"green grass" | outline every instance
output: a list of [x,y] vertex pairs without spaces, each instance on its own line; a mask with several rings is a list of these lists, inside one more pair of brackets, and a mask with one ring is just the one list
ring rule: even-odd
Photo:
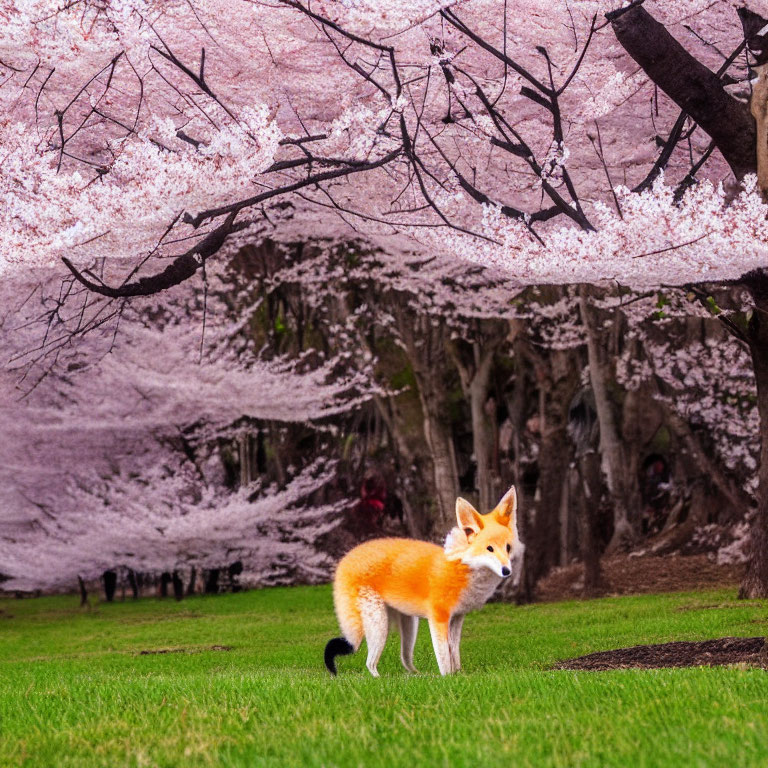
[[[391,637],[379,667],[382,677],[374,681],[364,668],[364,653],[339,659],[340,677],[331,680],[320,661],[325,641],[337,633],[328,587],[265,590],[213,598],[195,597],[180,603],[152,600],[99,605],[91,611],[79,610],[74,596],[0,601],[0,766],[303,766],[630,766],[765,766],[768,762],[768,676],[760,669],[729,668],[567,673],[547,669],[558,659],[632,644],[765,634],[768,609],[761,603],[737,601],[732,591],[630,597],[519,607],[495,604],[467,617],[462,648],[463,673],[445,679],[438,676],[426,626],[422,624],[416,652],[417,677],[400,668],[396,638]],[[139,655],[140,650],[183,648],[183,654]],[[232,651],[210,651],[212,645],[232,646]]]

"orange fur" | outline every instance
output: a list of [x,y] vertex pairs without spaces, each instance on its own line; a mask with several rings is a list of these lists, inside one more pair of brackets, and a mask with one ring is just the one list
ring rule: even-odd
[[400,625],[402,644],[401,657],[406,668],[412,669],[412,647],[409,617],[428,618],[440,670],[444,674],[458,669],[460,665],[458,649],[463,615],[483,605],[501,580],[511,573],[511,557],[519,557],[522,550],[515,525],[516,503],[515,489],[511,489],[491,513],[482,516],[464,499],[457,499],[457,525],[448,536],[444,548],[428,542],[402,538],[379,539],[366,542],[354,548],[339,562],[334,579],[334,600],[337,616],[345,639],[354,651],[358,649],[364,637],[368,639],[369,655],[368,668],[375,676],[378,659],[393,621]]
[[334,594],[339,621],[346,638],[357,648],[362,638],[362,625],[357,599],[362,588],[369,588],[381,597],[386,604],[405,614],[434,619],[440,623],[447,622],[453,608],[458,602],[469,581],[469,567],[458,561],[448,561],[441,547],[432,543],[402,538],[392,538],[368,541],[354,548],[339,562],[334,582]]

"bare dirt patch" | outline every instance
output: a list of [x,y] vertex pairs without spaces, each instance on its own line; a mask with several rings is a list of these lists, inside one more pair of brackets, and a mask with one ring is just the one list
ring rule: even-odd
[[159,654],[182,653],[198,653],[206,651],[229,651],[233,650],[232,646],[220,645],[214,645],[207,648],[173,648],[140,650],[137,655],[152,655]]
[[205,617],[204,613],[192,611],[179,611],[163,615],[134,616],[116,619],[118,622],[128,624],[154,624],[166,621],[175,621],[185,619],[196,619]]
[[768,664],[768,649],[766,649],[764,637],[741,638],[727,637],[699,642],[675,642],[653,645],[642,645],[603,652],[599,652],[560,662],[553,667],[557,669],[602,671],[606,670],[639,668],[646,669],[673,667],[743,665],[767,668]]
[[[605,581],[604,595],[618,595],[686,591],[739,586],[745,565],[719,565],[703,554],[686,556],[633,556],[625,555],[603,558],[602,564]],[[580,597],[583,580],[583,568],[579,562],[568,566],[556,568],[537,586],[536,599],[547,602],[565,600]]]

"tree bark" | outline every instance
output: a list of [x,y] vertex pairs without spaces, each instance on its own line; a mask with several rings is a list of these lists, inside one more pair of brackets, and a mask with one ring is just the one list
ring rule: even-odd
[[168,585],[172,579],[171,574],[167,572],[161,573],[160,582],[160,588],[159,590],[161,598],[166,598],[168,595]]
[[601,493],[600,458],[595,452],[583,454],[578,460],[577,480],[580,484],[579,492],[574,495],[578,498],[577,513],[580,554],[584,571],[582,594],[585,598],[597,596],[603,592],[605,587],[601,565],[600,546],[597,533]]
[[131,569],[128,570],[127,578],[132,591],[133,599],[138,599],[139,595],[139,586],[137,581],[135,572]]
[[768,37],[766,33],[766,19],[744,7],[738,11],[742,24],[745,40],[749,51],[752,70],[756,77],[753,82],[749,106],[756,125],[756,156],[758,183],[764,199],[768,199]]
[[763,271],[752,276],[749,283],[755,305],[748,327],[749,344],[753,362],[756,382],[760,420],[761,445],[758,477],[757,510],[751,524],[751,551],[748,569],[741,586],[740,598],[768,598],[768,592],[768,277]]
[[764,199],[768,196],[768,64],[763,64],[755,68],[757,76],[757,81],[754,85],[750,102],[750,110],[756,122],[756,149],[758,184]]
[[81,576],[78,575],[78,582],[80,594],[80,606],[82,607],[90,604],[89,603],[88,595],[85,583]]
[[458,472],[452,435],[450,426],[440,408],[441,395],[422,376],[419,381],[420,394],[423,411],[425,437],[428,445],[433,465],[433,474],[436,493],[437,511],[437,525],[442,528],[450,527],[454,520],[454,510],[459,487]]
[[568,449],[567,423],[570,404],[579,384],[578,366],[575,353],[571,350],[552,350],[545,359],[531,352],[536,367],[540,401],[539,410],[540,443],[538,459],[539,471],[537,501],[532,518],[525,527],[526,549],[523,574],[521,580],[521,599],[529,600],[533,599],[536,583],[558,562],[559,546],[559,517],[564,479],[567,473],[570,458]]
[[404,519],[409,536],[416,538],[420,538],[428,527],[427,520],[416,514],[411,496],[423,496],[423,490],[420,486],[421,477],[415,479],[414,470],[419,460],[412,449],[406,436],[401,426],[403,420],[392,398],[384,399],[378,395],[374,395],[375,406],[380,417],[388,432],[395,457],[395,469],[398,475],[397,484],[403,509]]
[[205,580],[205,585],[204,590],[205,594],[218,594],[218,584],[220,569],[216,568],[208,570]]
[[108,570],[103,573],[103,579],[106,599],[109,603],[113,601],[117,585],[117,572],[110,570]]
[[393,308],[393,314],[396,320],[398,333],[408,356],[416,380],[422,411],[424,435],[432,463],[437,515],[433,525],[443,533],[454,524],[456,499],[459,487],[458,472],[447,400],[447,380],[448,376],[446,326],[442,324],[434,326],[430,317],[413,312],[407,305],[407,298],[397,296]]
[[488,410],[492,369],[494,356],[506,337],[506,324],[502,327],[495,323],[487,332],[481,327],[464,355],[455,343],[451,347],[455,364],[459,372],[462,388],[470,406],[474,455],[476,467],[475,486],[478,494],[479,510],[483,513],[490,511],[498,500],[499,486],[494,458],[495,432],[494,414],[489,414]]
[[620,44],[639,65],[653,82],[698,124],[712,139],[728,163],[737,179],[755,171],[755,124],[748,108],[725,91],[720,77],[710,70],[684,49],[676,39],[637,2],[629,6],[606,14]]
[[589,286],[581,285],[579,293],[580,316],[586,332],[590,379],[594,397],[600,432],[600,450],[613,510],[614,531],[606,551],[615,551],[624,547],[634,540],[634,532],[628,517],[624,453],[606,383],[609,376],[599,348],[599,333],[588,302]]
[[253,453],[252,449],[253,445],[253,437],[248,433],[243,433],[238,440],[238,447],[240,467],[240,487],[246,487],[253,481]]
[[173,588],[174,596],[177,601],[181,601],[184,596],[184,587],[183,582],[178,571],[174,570],[172,573],[172,584]]
[[493,425],[487,410],[489,395],[490,376],[495,349],[486,348],[480,352],[479,345],[475,345],[480,357],[478,367],[468,386],[473,439],[473,449],[476,465],[476,475],[475,482],[482,514],[490,511],[497,500],[495,476],[493,465]]

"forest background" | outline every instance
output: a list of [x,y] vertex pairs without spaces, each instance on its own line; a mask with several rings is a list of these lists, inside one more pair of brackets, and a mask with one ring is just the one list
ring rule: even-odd
[[137,593],[148,584],[188,591],[327,581],[338,556],[362,538],[384,534],[440,539],[452,523],[457,494],[487,511],[512,483],[518,488],[526,553],[521,581],[505,590],[507,599],[533,600],[540,580],[556,566],[583,564],[575,591],[592,595],[612,588],[599,567],[603,554],[704,555],[717,563],[745,563],[743,596],[768,595],[768,442],[768,376],[766,249],[766,17],[761,3],[539,2],[298,3],[9,3],[0,12],[5,28],[0,53],[2,200],[2,443],[0,447],[0,572],[9,591],[87,589],[100,578],[111,595],[120,582]]

